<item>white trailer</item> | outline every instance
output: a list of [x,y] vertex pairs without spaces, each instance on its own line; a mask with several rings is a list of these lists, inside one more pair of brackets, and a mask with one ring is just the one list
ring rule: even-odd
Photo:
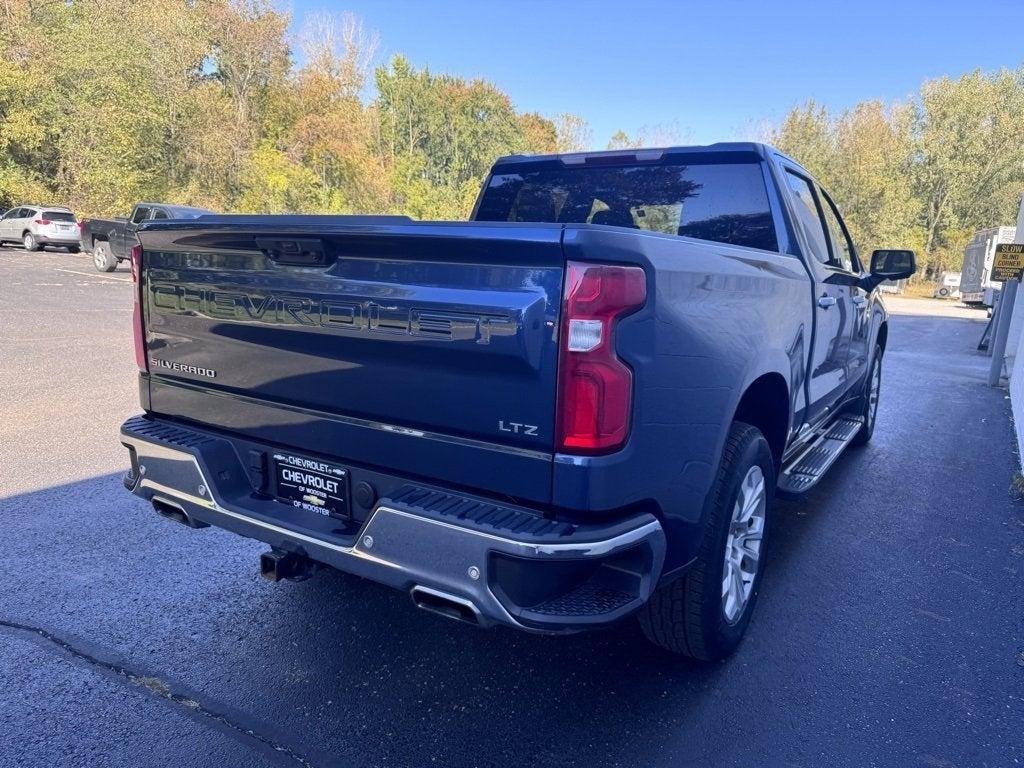
[[1001,283],[991,281],[990,276],[996,245],[1014,242],[1017,227],[1009,226],[1001,226],[978,231],[965,249],[960,284],[961,299],[966,304],[981,304],[992,307],[994,292],[1001,288]]

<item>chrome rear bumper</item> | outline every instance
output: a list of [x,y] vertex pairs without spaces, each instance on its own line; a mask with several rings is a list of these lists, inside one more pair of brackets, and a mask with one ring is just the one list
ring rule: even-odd
[[[136,417],[123,425],[121,439],[132,455],[132,467],[124,483],[134,494],[148,500],[165,513],[179,511],[189,524],[218,526],[354,574],[410,592],[420,607],[424,595],[466,606],[481,626],[503,624],[534,631],[566,631],[610,623],[636,610],[651,594],[664,562],[665,536],[655,516],[643,514],[611,526],[593,527],[551,523],[532,510],[492,505],[487,517],[507,521],[502,527],[470,516],[445,513],[443,508],[474,501],[470,496],[410,485],[376,503],[364,522],[342,533],[254,490],[250,478],[229,439],[153,419]],[[440,497],[445,504],[419,502]]]

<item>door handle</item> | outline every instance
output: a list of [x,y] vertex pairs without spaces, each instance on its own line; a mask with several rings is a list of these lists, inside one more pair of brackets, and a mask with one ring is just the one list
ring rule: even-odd
[[825,309],[833,306],[837,303],[837,299],[832,296],[824,295],[819,298],[817,302],[819,307]]
[[866,297],[859,295],[854,295],[852,299],[853,304],[859,307],[864,305],[867,301]]

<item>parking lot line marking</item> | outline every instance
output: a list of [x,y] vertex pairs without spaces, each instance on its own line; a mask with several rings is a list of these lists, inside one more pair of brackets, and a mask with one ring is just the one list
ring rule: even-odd
[[108,275],[90,273],[60,268],[53,268],[56,271],[80,275],[90,277],[111,280],[122,282],[132,282],[131,279],[110,276]]

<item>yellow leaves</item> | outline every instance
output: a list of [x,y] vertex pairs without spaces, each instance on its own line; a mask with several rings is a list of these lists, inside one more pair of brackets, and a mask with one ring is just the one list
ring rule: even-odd
[[38,120],[34,112],[26,109],[17,109],[6,113],[3,121],[0,125],[0,148],[6,147],[12,144],[20,145],[23,150],[29,152],[38,150],[46,137],[46,128]]
[[507,95],[490,82],[420,71],[399,56],[375,73],[379,96],[368,104],[363,90],[377,38],[351,16],[315,15],[296,39],[306,54],[300,68],[291,57],[288,14],[278,12],[271,0],[81,0],[51,3],[0,0],[0,206],[33,189],[39,198],[68,204],[89,215],[124,215],[139,199],[156,199],[228,211],[365,213],[406,212],[421,218],[462,218],[469,214],[491,162],[501,154],[563,151],[589,143],[585,121],[567,114],[553,121],[536,114],[517,114]]
[[835,198],[862,253],[876,247],[910,247],[924,251],[925,262],[935,273],[947,267],[956,268],[965,243],[977,229],[1011,223],[1020,192],[1024,187],[1024,69],[991,73],[976,71],[955,79],[946,77],[922,83],[919,97],[910,103],[863,102],[835,117],[814,101],[791,111],[769,140],[806,166]]

